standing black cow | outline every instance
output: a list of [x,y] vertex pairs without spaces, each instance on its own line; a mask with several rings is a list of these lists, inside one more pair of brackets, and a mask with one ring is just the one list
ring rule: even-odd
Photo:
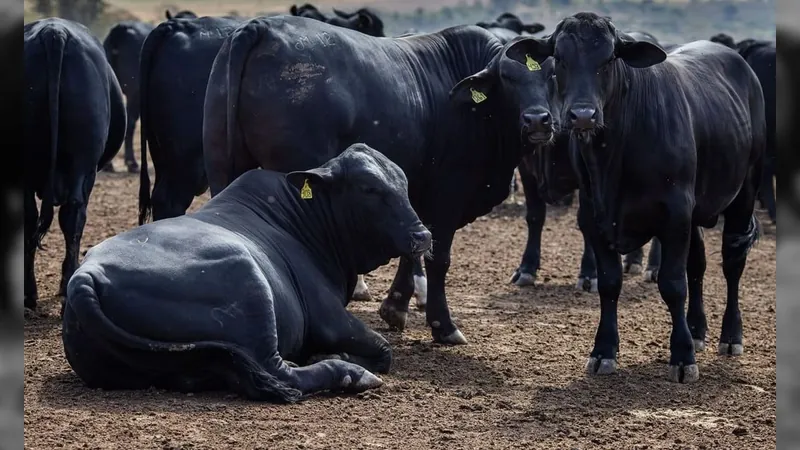
[[[135,127],[140,114],[140,108],[139,63],[142,46],[147,36],[154,27],[150,24],[137,21],[123,21],[113,26],[103,42],[103,47],[107,58],[120,84],[122,91],[126,98],[127,122],[124,156],[128,172],[134,173],[139,171],[139,166],[134,155],[133,142]],[[104,170],[113,171],[113,167],[109,161]]]
[[736,43],[731,36],[722,33],[712,37],[710,41],[720,43],[737,51],[748,63],[759,78],[764,96],[767,125],[767,145],[763,176],[759,194],[759,200],[766,209],[772,222],[776,223],[776,214],[775,195],[773,181],[775,174],[777,141],[776,140],[777,119],[776,73],[777,68],[776,49],[775,42],[750,39],[746,39]]
[[192,11],[188,10],[183,10],[173,15],[169,10],[165,10],[165,17],[167,20],[180,19],[194,19],[198,18],[197,14]]
[[[90,388],[145,389],[151,386],[184,392],[228,388],[252,400],[294,401],[305,395],[327,390],[357,392],[380,386],[382,381],[370,372],[388,373],[393,355],[388,342],[345,309],[357,274],[370,271],[398,256],[417,257],[431,247],[431,237],[409,204],[406,179],[400,169],[380,153],[364,145],[353,145],[339,156],[314,169],[286,174],[262,170],[249,171],[194,213],[141,226],[100,243],[88,252],[84,262],[70,281],[63,323],[63,343],[69,365]],[[288,361],[310,365],[293,368]]]
[[[622,284],[622,269],[618,253],[629,253],[656,235],[662,243],[662,257],[657,284],[672,318],[670,380],[690,383],[700,378],[694,352],[704,349],[707,327],[702,298],[702,285],[706,264],[701,227],[713,227],[724,214],[722,256],[728,294],[719,347],[720,354],[742,354],[742,325],[738,302],[738,287],[749,250],[761,231],[754,210],[766,143],[764,100],[758,78],[739,54],[721,45],[704,40],[686,44],[667,54],[658,46],[623,34],[608,20],[591,13],[579,13],[562,21],[547,39],[525,38],[526,51],[538,61],[555,56],[559,96],[563,99],[562,122],[571,130],[570,159],[579,176],[581,211],[579,224],[594,250],[598,268],[601,317],[587,369],[592,375],[616,372],[618,351],[617,306]],[[689,301],[688,319],[684,311],[688,280]]]
[[327,17],[314,6],[310,4],[305,4],[299,7],[293,4],[290,8],[290,15],[309,18],[317,20],[341,27],[358,31],[368,35],[379,37],[384,37],[384,25],[381,19],[371,10],[367,8],[361,8],[352,13],[347,13],[334,8],[332,9],[334,13],[334,17]]
[[[518,286],[531,286],[536,283],[537,273],[541,265],[541,238],[546,216],[546,204],[565,206],[572,205],[574,192],[578,187],[578,180],[567,171],[562,171],[550,181],[558,186],[546,192],[542,190],[545,184],[544,164],[557,166],[555,157],[539,155],[525,155],[518,169],[524,190],[526,208],[527,240],[520,264],[511,277],[510,282]],[[656,281],[661,257],[660,244],[657,238],[652,238],[646,271],[643,265],[643,249],[640,248],[624,255],[623,272],[636,275],[644,272],[645,281]],[[584,236],[584,248],[578,276],[577,289],[589,292],[597,292],[597,269],[593,250]],[[649,33],[633,31],[630,35],[660,46],[657,39]],[[568,132],[566,136],[559,136],[555,147],[566,152],[567,146]],[[516,190],[516,183],[512,183],[512,192]],[[546,154],[559,153],[549,149]]]
[[[462,345],[467,341],[452,321],[445,297],[445,279],[450,263],[450,251],[455,231],[485,214],[508,196],[508,182],[523,153],[553,138],[545,101],[536,96],[545,93],[551,74],[537,65],[520,64],[507,55],[518,51],[513,42],[504,47],[490,32],[475,26],[454,27],[436,33],[389,39],[372,37],[319,22],[289,17],[253,19],[234,32],[219,51],[210,79],[205,107],[204,147],[206,165],[212,197],[248,169],[260,167],[285,171],[308,168],[337,154],[353,142],[380,143],[382,152],[406,171],[413,207],[435,235],[432,257],[425,260],[428,278],[427,321],[437,342]],[[381,317],[395,328],[404,329],[413,285],[410,259],[402,258],[388,296],[380,308]]]
[[[25,164],[24,208],[25,212],[24,307],[35,310],[38,296],[34,267],[35,252],[52,223],[55,206],[59,206],[59,224],[64,236],[66,248],[59,291],[63,295],[68,282],[78,265],[81,238],[86,220],[86,210],[97,172],[117,154],[125,136],[126,116],[122,93],[115,75],[107,61],[101,44],[84,25],[58,18],[49,18],[28,23],[24,27],[25,111],[24,139]],[[37,211],[36,195],[42,200],[41,211]]]
[[[208,186],[204,170],[202,144],[203,106],[208,78],[215,57],[225,38],[241,21],[225,17],[203,17],[195,19],[172,20],[159,24],[148,36],[144,43],[141,54],[141,162],[139,202],[139,224],[144,224],[152,213],[154,221],[184,214],[194,198],[205,192]],[[156,176],[151,199],[147,155],[149,145]]]

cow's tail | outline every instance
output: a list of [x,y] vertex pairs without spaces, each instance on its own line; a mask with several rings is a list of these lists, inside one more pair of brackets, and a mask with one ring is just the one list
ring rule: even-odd
[[[290,403],[298,401],[302,395],[300,391],[281,381],[261,365],[246,351],[235,344],[221,341],[204,341],[173,343],[149,339],[135,335],[121,328],[111,321],[103,312],[92,275],[85,271],[79,271],[71,280],[68,287],[68,300],[65,306],[64,319],[65,327],[69,327],[73,314],[83,333],[91,333],[97,342],[101,343],[106,351],[138,368],[148,369],[156,373],[171,373],[170,361],[174,361],[174,370],[184,369],[186,360],[176,354],[191,355],[192,359],[200,359],[219,368],[230,368],[233,379],[228,377],[231,388],[250,399],[257,400],[268,400]],[[154,353],[172,353],[174,358],[152,358]]]
[[149,107],[148,103],[149,93],[149,76],[153,56],[167,36],[174,32],[175,27],[180,25],[172,21],[160,24],[148,34],[142,46],[140,54],[140,135],[141,154],[139,201],[139,225],[146,223],[152,215],[151,187],[147,155],[147,133],[149,126]]
[[[244,67],[251,51],[258,43],[267,28],[266,23],[259,19],[254,19],[236,29],[230,36],[227,66],[228,82],[226,116],[226,150],[228,166],[226,185],[231,183],[237,177],[235,159],[238,152],[243,151],[243,140],[238,121],[238,111],[241,81],[244,73]],[[212,192],[213,196],[219,192]]]
[[33,239],[37,247],[41,248],[41,242],[53,221],[55,201],[55,183],[58,151],[59,133],[59,100],[63,58],[67,39],[66,33],[59,29],[52,29],[43,37],[47,66],[48,92],[48,107],[50,123],[50,150],[47,162],[48,169],[41,196],[42,201],[40,214]]

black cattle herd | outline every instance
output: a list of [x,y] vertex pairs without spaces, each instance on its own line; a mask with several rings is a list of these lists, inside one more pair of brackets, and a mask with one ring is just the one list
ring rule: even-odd
[[[680,45],[664,45],[649,33],[621,30],[607,17],[582,12],[563,19],[547,36],[537,37],[546,27],[507,13],[490,22],[385,38],[383,21],[369,8],[328,17],[309,4],[290,7],[290,15],[252,18],[198,17],[190,11],[171,13],[157,26],[129,20],[113,26],[103,44],[83,25],[54,17],[25,24],[25,308],[36,310],[35,254],[59,207],[58,220],[67,247],[60,282],[63,345],[70,366],[88,386],[110,389],[164,388],[181,391],[230,389],[247,398],[292,401],[323,390],[357,392],[379,386],[393,359],[389,343],[346,310],[349,301],[371,298],[362,276],[398,256],[401,263],[378,313],[392,328],[404,330],[412,296],[424,311],[435,343],[467,344],[450,315],[445,289],[454,233],[506,200],[518,169],[526,198],[528,243],[511,282],[521,286],[536,283],[546,205],[569,203],[578,190],[578,224],[585,241],[577,288],[599,293],[601,316],[586,368],[589,374],[615,373],[619,346],[617,307],[624,273],[640,273],[656,284],[672,319],[668,379],[688,383],[700,379],[694,352],[704,350],[708,333],[702,290],[706,261],[702,230],[724,219],[721,250],[728,297],[718,347],[720,355],[743,354],[739,285],[749,251],[761,232],[754,205],[759,199],[775,222],[776,49],[774,43],[721,35]],[[140,174],[139,226],[93,246],[79,265],[79,255],[88,202],[98,170],[114,170],[111,161],[123,145],[127,171]],[[210,189],[212,198],[195,213],[185,213],[195,197]],[[141,168],[134,157],[133,135],[137,118],[141,127]],[[653,241],[646,268],[641,247]],[[157,175],[151,192],[149,158]]]

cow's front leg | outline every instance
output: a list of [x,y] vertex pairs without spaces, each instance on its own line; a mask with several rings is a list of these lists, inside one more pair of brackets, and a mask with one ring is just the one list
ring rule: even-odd
[[401,257],[395,277],[386,297],[383,301],[379,311],[380,317],[392,328],[402,331],[405,327],[407,319],[409,303],[414,292],[413,265],[413,261],[405,257]]
[[434,227],[433,236],[434,245],[431,259],[426,259],[426,272],[428,276],[428,304],[426,310],[426,321],[431,328],[434,342],[456,345],[462,345],[467,343],[466,339],[453,322],[450,313],[447,303],[445,291],[445,282],[450,263],[451,249],[454,232],[446,232],[440,228]]
[[597,271],[600,275],[597,283],[601,306],[601,313],[599,325],[596,333],[594,347],[587,362],[586,369],[588,374],[605,375],[615,373],[617,368],[617,355],[619,344],[617,313],[618,300],[622,287],[623,275],[621,259],[616,251],[609,248],[607,241],[599,235],[594,219],[594,214],[590,206],[585,206],[587,201],[582,193],[579,212],[579,225],[594,253],[597,266]]
[[366,284],[364,279],[364,275],[358,275],[357,282],[352,295],[352,300],[357,301],[372,301],[372,297]]
[[371,329],[347,310],[342,310],[341,318],[338,314],[328,315],[327,319],[312,331],[313,355],[306,363],[310,364],[327,359],[336,359],[346,361],[360,366],[371,372],[382,373],[388,373],[392,363],[392,353],[390,345],[383,336]]
[[542,230],[546,217],[546,204],[538,194],[535,178],[523,164],[520,169],[520,176],[522,181],[526,203],[526,213],[525,217],[528,234],[526,246],[519,266],[512,276],[510,282],[518,286],[531,286],[535,284],[537,273],[540,267]]
[[[594,293],[598,292],[597,265],[594,251],[586,233],[581,229],[584,245],[577,285],[576,289]],[[581,217],[585,212],[585,208],[579,203],[577,215],[579,228],[581,228]],[[592,220],[590,218],[586,220]]]

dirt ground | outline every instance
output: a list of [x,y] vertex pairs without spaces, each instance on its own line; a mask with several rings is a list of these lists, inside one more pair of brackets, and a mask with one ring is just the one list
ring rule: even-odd
[[[431,344],[423,313],[412,310],[405,333],[390,332],[377,315],[378,303],[354,303],[349,307],[392,342],[396,363],[380,389],[356,396],[344,397],[320,396],[289,406],[248,402],[224,393],[188,395],[159,391],[109,392],[86,389],[63,358],[56,292],[64,243],[59,230],[54,226],[36,260],[42,313],[25,321],[25,448],[178,449],[332,449],[402,448],[407,450],[443,448],[500,449],[516,448],[669,449],[763,449],[776,447],[776,251],[775,228],[765,224],[766,235],[751,253],[741,286],[741,307],[744,325],[745,355],[737,359],[719,357],[712,351],[697,355],[702,379],[695,385],[676,385],[666,380],[670,318],[655,286],[632,276],[626,279],[619,307],[620,372],[605,378],[587,378],[583,370],[599,317],[598,296],[574,290],[581,249],[574,209],[550,209],[544,234],[540,287],[520,289],[507,283],[520,257],[526,237],[522,205],[504,205],[459,232],[455,240],[452,266],[447,282],[450,307],[469,345],[449,348]],[[136,224],[138,175],[100,174],[91,198],[83,244],[85,249]],[[706,232],[706,246],[709,259],[704,298],[709,321],[709,348],[715,350],[724,309],[725,286],[720,267],[720,230]],[[377,299],[388,289],[395,267],[393,263],[367,276],[367,283]],[[115,162],[118,170],[124,169],[120,154]]]

